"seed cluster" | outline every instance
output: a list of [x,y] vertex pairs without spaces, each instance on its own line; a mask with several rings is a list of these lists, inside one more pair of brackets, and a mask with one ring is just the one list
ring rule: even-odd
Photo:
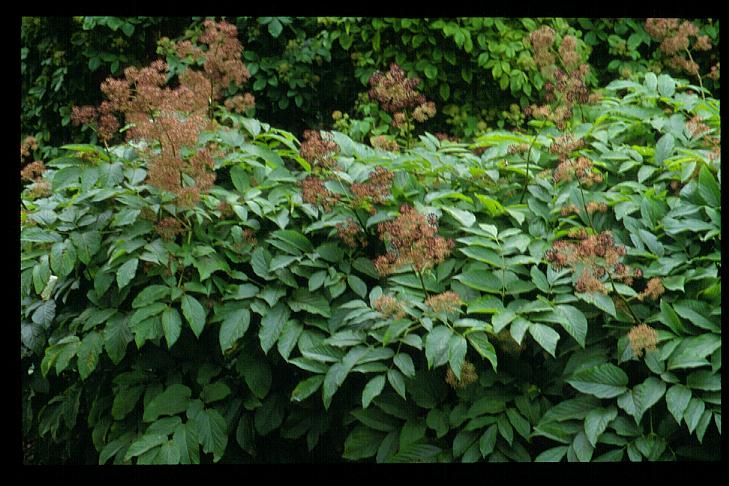
[[307,203],[315,205],[320,204],[324,209],[327,212],[331,211],[334,206],[339,202],[340,195],[332,192],[326,188],[322,179],[314,176],[308,176],[298,184],[302,192],[302,200]]
[[394,317],[396,319],[400,319],[406,315],[401,304],[394,297],[384,294],[374,300],[373,305],[374,309],[381,313],[386,318]]
[[393,114],[393,126],[400,127],[405,126],[407,119],[404,111],[412,112],[414,120],[422,123],[436,115],[436,106],[432,101],[428,101],[417,89],[421,81],[417,78],[407,78],[406,73],[397,64],[392,63],[388,72],[384,73],[377,71],[369,78],[370,89],[368,93],[370,99],[377,101],[382,109]]
[[[369,203],[376,204],[381,204],[385,202],[391,194],[392,182],[394,178],[394,173],[378,165],[369,175],[367,181],[363,183],[352,183],[351,188],[354,198],[355,205],[361,205]],[[374,207],[370,207],[371,212],[375,211]]]
[[[689,49],[700,51],[708,51],[713,47],[709,36],[700,34],[698,27],[690,21],[686,20],[682,22],[677,18],[647,18],[644,25],[646,32],[652,37],[660,41],[660,50],[669,57],[666,63],[672,68],[693,75],[699,75],[699,65],[690,57],[684,57],[684,54],[689,54]],[[693,38],[693,46],[691,41]]]
[[575,269],[579,265],[585,266],[576,283],[575,287],[578,292],[598,292],[607,295],[607,290],[601,280],[608,274],[612,279],[632,285],[634,278],[643,276],[640,269],[633,269],[619,261],[626,252],[625,246],[615,244],[612,234],[608,230],[596,235],[587,236],[586,232],[580,232],[577,236],[579,242],[575,242],[563,240],[555,241],[550,249],[545,252],[545,258],[556,270],[567,268]]
[[399,147],[396,141],[392,139],[385,135],[378,135],[370,138],[370,144],[375,148],[382,150],[393,152],[399,152]]
[[634,355],[640,357],[643,355],[644,351],[655,350],[658,339],[658,335],[656,330],[644,323],[633,327],[629,332],[628,335],[629,342]]
[[583,186],[588,187],[603,182],[603,176],[598,172],[594,170],[593,162],[584,156],[581,156],[576,159],[566,159],[559,164],[553,171],[553,180],[555,183],[572,181],[576,177]]
[[436,312],[452,312],[460,308],[463,303],[460,298],[459,295],[452,291],[448,291],[432,296],[426,299],[426,304]]
[[350,248],[362,247],[363,248],[367,246],[367,240],[364,232],[359,224],[350,217],[346,222],[336,224],[338,237]]
[[436,265],[444,260],[450,253],[454,246],[453,240],[443,238],[437,235],[438,228],[434,215],[426,217],[418,212],[411,206],[405,204],[400,207],[400,215],[394,220],[381,223],[377,226],[380,238],[391,246],[392,250],[378,257],[374,262],[375,267],[380,275],[384,276],[392,273],[402,266],[411,265],[415,271],[419,273]]
[[165,240],[170,241],[175,239],[178,235],[184,232],[184,230],[180,221],[173,217],[165,217],[158,222],[155,226],[155,230],[157,234],[161,236]]
[[303,135],[304,139],[300,147],[300,155],[311,164],[313,169],[317,170],[328,169],[332,169],[336,167],[336,156],[339,151],[339,146],[332,140],[322,138],[321,134],[317,131],[311,130],[306,130]]
[[648,280],[648,281],[644,290],[637,296],[638,300],[643,301],[647,299],[654,301],[658,300],[659,297],[664,294],[665,290],[661,278],[655,277]]
[[464,359],[461,369],[461,376],[457,377],[451,368],[448,367],[445,380],[448,385],[455,389],[462,389],[475,382],[478,380],[478,375],[476,372],[475,366],[470,362]]

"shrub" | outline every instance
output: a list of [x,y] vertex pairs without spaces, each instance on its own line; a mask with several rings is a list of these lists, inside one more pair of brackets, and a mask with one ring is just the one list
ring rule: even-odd
[[[293,134],[218,106],[164,104],[150,109],[180,123],[204,117],[171,155],[162,136],[151,136],[140,123],[127,142],[103,147],[93,144],[64,145],[62,156],[27,169],[21,203],[21,340],[23,431],[27,462],[165,463],[346,461],[415,462],[649,460],[716,458],[721,429],[720,140],[719,101],[689,92],[689,82],[648,73],[641,82],[621,80],[610,83],[593,105],[576,104],[565,119],[530,120],[524,132],[489,131],[469,145],[441,140],[426,132],[413,147],[396,153],[364,146],[340,132],[309,131],[301,144]],[[180,169],[203,150],[215,175],[192,199],[180,198],[180,190],[198,188],[198,173]],[[161,158],[177,161],[178,186],[161,185],[153,174]],[[137,90],[164,102],[169,86],[155,82],[152,89]],[[131,71],[144,79],[158,77],[164,64],[156,63],[154,72]]]

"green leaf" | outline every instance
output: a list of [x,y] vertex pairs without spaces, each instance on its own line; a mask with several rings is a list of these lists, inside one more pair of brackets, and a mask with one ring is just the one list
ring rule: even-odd
[[705,403],[701,399],[697,398],[691,398],[683,416],[690,433],[693,433],[697,426],[705,410]]
[[287,306],[282,302],[278,302],[274,307],[270,309],[268,313],[261,318],[261,326],[259,332],[259,338],[264,354],[269,351],[280,337],[286,323],[289,318],[290,312]]
[[132,308],[140,308],[151,304],[169,295],[170,291],[170,287],[159,285],[152,285],[145,288],[136,296],[132,302]]
[[482,435],[479,440],[479,448],[483,458],[485,458],[490,455],[493,451],[496,444],[498,429],[497,425],[495,424],[489,427]]
[[50,257],[50,266],[54,273],[62,277],[69,275],[73,271],[76,260],[76,251],[68,239],[64,242],[54,244],[51,250]]
[[387,371],[387,377],[388,381],[395,391],[404,399],[406,399],[406,390],[404,377],[402,373],[396,369],[392,368]]
[[[613,300],[607,295],[596,292],[588,292],[586,293],[576,293],[575,295],[579,298],[606,312],[612,316],[617,318],[615,306]],[[586,320],[584,320],[584,315],[578,310],[573,307],[576,310],[581,314],[585,324],[584,330],[587,331],[587,327]],[[584,335],[582,344],[584,345]],[[564,308],[569,306],[560,306]]]
[[467,341],[462,335],[455,333],[449,338],[449,348],[448,353],[449,365],[456,375],[460,377],[461,373],[461,369],[467,350]]
[[690,389],[683,385],[679,384],[675,384],[667,391],[665,397],[668,410],[673,416],[678,424],[680,425],[685,412],[692,397],[692,393]]
[[203,447],[204,452],[213,454],[213,461],[218,462],[222,457],[226,448],[228,439],[226,422],[222,415],[215,409],[200,409],[197,414],[192,417],[189,423],[194,429],[199,442]]
[[628,378],[627,374],[620,368],[610,363],[607,363],[583,370],[573,375],[571,379],[566,380],[569,384],[579,391],[585,393],[601,398],[613,398],[623,393],[627,390]]
[[665,392],[666,388],[666,383],[652,376],[645,380],[642,384],[638,385],[631,390],[627,391],[618,398],[617,404],[630,415],[634,417],[636,424],[639,424],[643,414],[659,400]]
[[560,337],[556,331],[550,327],[542,324],[533,323],[529,326],[528,330],[530,334],[538,344],[554,357],[557,343]]
[[182,325],[181,317],[176,309],[172,307],[168,307],[162,314],[161,318],[161,322],[168,348],[169,349],[171,348],[180,336]]
[[497,355],[494,346],[489,342],[487,334],[481,331],[467,333],[466,337],[478,354],[489,361],[495,372],[497,369]]
[[415,376],[415,368],[412,359],[409,354],[405,353],[397,353],[393,359],[394,363],[401,372],[407,377],[412,378]]
[[613,405],[608,408],[598,408],[589,412],[585,418],[584,427],[585,434],[590,443],[594,447],[596,447],[598,438],[606,429],[610,422],[617,417],[617,410]]
[[455,219],[464,227],[471,227],[476,221],[476,217],[472,212],[460,209],[447,206],[441,208],[450,214]]
[[324,375],[315,375],[300,382],[294,389],[291,394],[291,401],[302,401],[318,390],[321,386],[324,380]]
[[384,387],[385,381],[385,375],[377,375],[368,382],[365,386],[362,393],[362,407],[367,408],[373,399],[379,395],[382,391]]
[[656,144],[655,153],[654,157],[657,164],[662,164],[665,159],[671,156],[674,148],[674,143],[675,141],[673,135],[667,133],[660,138]]
[[137,457],[159,446],[167,441],[167,435],[163,434],[151,434],[147,435],[144,435],[139,439],[132,443],[127,450],[124,457],[124,461],[130,461],[133,457]]
[[707,205],[713,208],[720,208],[721,204],[721,192],[720,187],[709,168],[705,165],[703,165],[699,173],[698,184],[698,192]]
[[266,397],[269,392],[272,382],[272,373],[268,362],[260,358],[246,353],[239,356],[237,366],[238,373],[242,374],[249,388],[258,399],[262,399]]
[[173,384],[156,396],[145,406],[143,418],[144,422],[154,422],[159,416],[168,415],[174,415],[183,412],[187,409],[192,391],[186,386],[179,384]]
[[671,76],[665,74],[661,74],[658,78],[657,88],[660,95],[668,98],[672,97],[675,92],[675,82]]
[[691,368],[708,365],[709,363],[706,357],[710,355],[721,346],[721,340],[720,336],[710,333],[706,333],[701,335],[684,338],[668,358],[667,367],[668,370]]
[[217,382],[206,384],[201,392],[200,397],[205,403],[210,403],[221,400],[225,398],[230,395],[231,391],[230,387],[225,383],[221,381],[217,381]]
[[444,365],[449,359],[449,341],[453,333],[450,328],[443,326],[436,326],[428,334],[425,340],[425,351],[429,369]]
[[594,447],[590,444],[584,431],[580,431],[575,437],[572,444],[572,447],[577,458],[581,462],[589,462],[591,459],[594,451]]
[[76,247],[78,259],[85,264],[89,264],[92,258],[100,248],[101,244],[101,237],[99,232],[95,231],[91,231],[83,233],[71,233],[71,239],[75,247]]
[[114,395],[111,412],[112,416],[115,420],[121,420],[133,410],[141,397],[145,390],[145,385],[135,385],[137,386],[126,387],[117,391]]
[[219,333],[219,342],[221,349],[224,353],[233,347],[237,341],[243,337],[249,326],[250,322],[250,313],[248,309],[242,308],[231,311],[227,314],[221,325]]
[[351,274],[347,276],[347,281],[351,289],[358,295],[363,298],[367,295],[367,287],[364,281],[355,275]]
[[349,460],[357,460],[371,457],[376,454],[377,450],[385,436],[385,433],[373,430],[362,425],[357,425],[347,437],[344,444],[344,451],[342,457]]
[[569,446],[558,446],[546,450],[539,454],[534,460],[536,462],[559,462],[563,459],[567,452]]
[[660,305],[661,311],[661,319],[658,321],[668,326],[675,334],[682,335],[686,334],[686,330],[677,314],[676,313],[665,299],[661,299]]
[[304,311],[314,314],[317,314],[327,318],[331,317],[331,310],[328,302],[322,293],[318,292],[312,293],[306,288],[297,288],[293,293],[288,303],[291,310],[295,312]]
[[84,380],[93,372],[97,365],[99,360],[99,356],[103,349],[103,338],[101,334],[97,332],[89,332],[81,342],[76,353],[77,357],[77,366],[80,377]]
[[196,337],[199,337],[202,332],[206,322],[206,311],[197,299],[189,295],[186,294],[182,296],[181,303],[182,311]]

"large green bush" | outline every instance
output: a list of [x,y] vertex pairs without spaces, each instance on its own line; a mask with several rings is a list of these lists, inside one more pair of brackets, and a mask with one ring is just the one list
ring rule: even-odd
[[[542,25],[552,26],[560,37],[571,35],[578,39],[581,52],[594,67],[589,82],[603,85],[618,77],[640,77],[644,71],[676,73],[665,62],[669,57],[659,49],[660,42],[646,32],[643,19],[448,18],[444,19],[292,17],[237,17],[228,21],[236,24],[245,49],[244,57],[253,77],[251,88],[257,100],[257,116],[296,134],[309,127],[332,128],[332,113],[339,110],[355,122],[339,127],[360,141],[383,132],[389,122],[377,110],[358,99],[357,95],[367,89],[367,81],[375,70],[386,70],[393,61],[422,80],[424,93],[439,105],[438,114],[428,125],[428,130],[470,139],[487,128],[523,126],[522,109],[539,98],[544,81],[535,64],[527,36]],[[107,17],[37,18],[25,17],[21,26],[21,134],[36,136],[43,155],[66,141],[83,141],[85,136],[70,125],[71,105],[96,104],[101,98],[86,87],[96,85],[110,74],[117,76],[126,65],[145,65],[156,57],[158,38],[194,38],[200,33],[203,17]],[[719,20],[693,19],[701,35],[707,35],[714,47],[708,52],[693,51],[706,87],[719,99],[718,70],[713,77],[708,76],[719,61]],[[158,49],[172,66],[178,62],[163,42]]]
[[[639,81],[610,82],[598,104],[581,107],[560,131],[549,121],[532,121],[524,132],[488,131],[470,145],[442,142],[426,132],[414,148],[397,153],[371,149],[340,133],[308,133],[302,145],[292,133],[217,108],[213,125],[199,137],[199,147],[214,147],[216,182],[194,205],[185,205],[149,178],[152,160],[164,152],[164,145],[136,140],[106,148],[91,144],[67,145],[23,191],[21,205],[21,341],[23,433],[27,462],[156,463],[364,461],[393,462],[549,461],[717,459],[721,432],[720,125],[718,100],[697,95],[698,87],[669,76],[648,74]],[[181,174],[183,186],[196,181]]]

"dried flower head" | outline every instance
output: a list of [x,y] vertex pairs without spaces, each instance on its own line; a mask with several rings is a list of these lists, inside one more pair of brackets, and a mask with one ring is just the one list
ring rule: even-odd
[[255,99],[253,95],[249,93],[246,93],[242,95],[236,95],[232,97],[225,100],[224,105],[227,110],[241,114],[246,112],[246,111],[255,107]]
[[571,159],[567,159],[560,163],[555,169],[553,173],[553,179],[555,183],[566,182],[572,181],[576,177],[583,186],[590,187],[595,184],[603,182],[603,178],[601,174],[593,169],[593,163],[585,157],[580,156],[575,160]]
[[23,141],[20,146],[20,155],[21,163],[25,159],[31,156],[33,151],[37,150],[38,148],[37,140],[32,136],[27,136]]
[[326,188],[322,179],[314,176],[307,176],[304,180],[299,183],[302,193],[302,200],[307,203],[316,205],[319,204],[328,212],[339,202],[340,195],[332,192]]
[[394,220],[378,224],[378,231],[382,240],[388,242],[393,249],[377,258],[374,263],[377,270],[382,276],[390,274],[402,266],[411,265],[415,271],[419,273],[443,261],[450,253],[454,246],[453,240],[443,238],[437,235],[438,228],[434,216],[430,214],[428,218],[418,212],[411,206],[406,204],[401,206],[399,216]]
[[605,213],[607,211],[608,207],[606,203],[599,203],[592,201],[591,201],[587,203],[586,208],[587,212],[590,214],[597,212]]
[[338,236],[345,244],[351,248],[363,247],[361,248],[367,247],[367,241],[365,233],[361,227],[353,218],[349,218],[346,222],[337,224],[336,227]]
[[655,301],[659,299],[662,294],[663,296],[665,289],[660,278],[655,277],[650,279],[647,283],[646,287],[642,292],[638,294],[637,298],[641,301],[648,299]]
[[561,216],[568,216],[572,214],[579,214],[579,209],[573,204],[569,204],[564,206],[560,209],[560,212]]
[[393,152],[399,152],[399,147],[398,143],[394,140],[385,135],[381,135],[377,136],[370,137],[370,142],[373,147],[382,150]]
[[300,155],[305,159],[316,169],[331,169],[336,167],[336,157],[339,151],[339,146],[333,140],[322,138],[321,134],[317,131],[307,129],[304,133],[304,142],[302,142],[300,149]]
[[426,304],[432,308],[436,312],[452,312],[458,310],[463,303],[458,295],[454,292],[450,291],[445,292],[432,296],[426,299]]
[[377,71],[370,77],[369,82],[371,88],[368,93],[371,100],[375,100],[380,104],[381,108],[390,113],[395,113],[407,109],[412,109],[426,102],[425,97],[421,94],[416,89],[420,82],[417,78],[407,78],[405,72],[397,64],[392,63],[388,72],[384,73]]
[[26,165],[20,172],[21,179],[27,181],[40,181],[43,174],[46,170],[44,163],[41,161],[35,161]]
[[475,382],[478,380],[478,375],[476,372],[475,366],[467,360],[464,360],[461,369],[460,377],[456,376],[452,369],[448,367],[445,380],[453,389],[462,389]]
[[155,226],[155,232],[159,235],[165,240],[169,241],[173,240],[180,234],[184,232],[184,230],[180,221],[173,217],[165,217],[158,222]]
[[391,194],[392,182],[394,178],[394,173],[378,165],[368,176],[367,182],[361,183],[353,183],[351,186],[352,193],[354,194],[354,201],[356,205],[367,204],[365,203],[381,204],[385,202]]
[[417,121],[422,123],[435,116],[436,112],[436,108],[435,103],[431,101],[428,101],[416,107],[413,112],[413,118]]
[[658,334],[653,328],[643,323],[632,328],[628,333],[628,337],[633,354],[638,357],[642,356],[644,351],[655,350],[658,339]]
[[396,319],[400,319],[405,316],[405,312],[401,304],[394,297],[382,294],[381,296],[374,300],[373,305],[374,309],[381,313],[386,318],[394,317]]

